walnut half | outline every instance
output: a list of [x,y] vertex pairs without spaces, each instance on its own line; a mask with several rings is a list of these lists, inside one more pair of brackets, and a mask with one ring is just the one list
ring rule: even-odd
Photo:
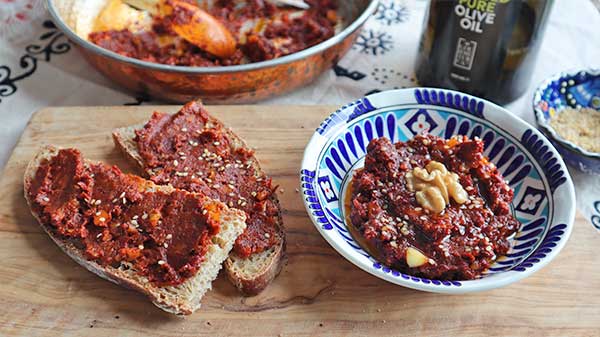
[[459,204],[465,203],[468,198],[468,194],[460,184],[456,173],[450,172],[447,169],[442,163],[435,161],[431,161],[423,168],[417,167],[407,173],[405,177],[409,190],[416,191],[415,195],[418,203],[423,207],[439,214],[450,202],[450,197]]

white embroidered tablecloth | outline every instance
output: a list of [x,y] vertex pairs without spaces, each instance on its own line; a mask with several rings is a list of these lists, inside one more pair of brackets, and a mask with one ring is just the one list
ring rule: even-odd
[[[162,104],[155,101],[148,101],[141,97],[133,97],[123,92],[90,67],[51,22],[41,0],[0,0],[0,170],[2,169],[32,113],[47,106],[146,104]],[[343,104],[369,93],[389,89],[416,86],[413,71],[418,42],[428,1],[424,0],[381,0],[378,11],[368,22],[352,50],[339,63],[337,67],[325,73],[314,83],[291,94],[266,101],[261,104]],[[556,0],[544,37],[530,87],[520,99],[506,106],[510,111],[532,124],[534,120],[531,102],[534,89],[544,78],[567,69],[600,68],[600,12],[591,0]],[[578,207],[586,217],[600,229],[600,176],[584,175],[571,168],[571,172],[576,184]]]

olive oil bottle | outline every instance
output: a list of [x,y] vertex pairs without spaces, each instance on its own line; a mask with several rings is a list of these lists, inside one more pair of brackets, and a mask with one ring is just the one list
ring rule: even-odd
[[512,101],[524,93],[528,87],[548,15],[553,1],[549,0],[431,0],[419,48],[417,63],[417,77],[421,85],[447,88],[465,92],[502,104]]

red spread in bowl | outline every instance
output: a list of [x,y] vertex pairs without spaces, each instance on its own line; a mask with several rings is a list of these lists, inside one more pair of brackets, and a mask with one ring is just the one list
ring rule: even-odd
[[[349,218],[359,239],[371,254],[385,264],[407,274],[433,279],[446,280],[465,280],[477,278],[500,256],[505,255],[510,247],[509,237],[514,234],[520,225],[510,212],[513,192],[496,167],[483,156],[484,143],[477,138],[473,140],[460,136],[447,140],[429,135],[418,135],[411,140],[392,144],[388,138],[373,139],[368,146],[364,168],[355,172],[349,191]],[[450,196],[445,194],[447,202],[440,213],[427,208],[417,200],[417,193],[408,181],[413,173],[430,168],[432,162],[444,165],[448,177],[453,176],[466,193],[464,202],[460,203]],[[429,194],[426,183],[421,187]]]
[[[172,29],[173,23],[188,20],[185,12],[154,17],[151,29],[134,32],[128,29],[91,32],[88,38],[91,42],[101,47],[125,56],[156,63],[185,66],[227,66],[268,60],[301,51],[328,39],[335,34],[335,27],[338,21],[336,12],[337,0],[305,0],[311,7],[301,13],[287,8],[278,7],[267,1],[259,0],[246,1],[245,6],[239,6],[240,1],[226,0],[215,1],[207,12],[219,20],[238,40],[235,54],[226,58],[219,58],[178,37]],[[195,1],[181,0],[195,5]]]

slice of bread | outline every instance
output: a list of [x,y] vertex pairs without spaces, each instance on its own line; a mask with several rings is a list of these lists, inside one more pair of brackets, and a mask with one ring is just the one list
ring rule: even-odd
[[[246,258],[239,257],[235,252],[230,253],[229,257],[225,263],[225,269],[230,280],[244,295],[251,296],[259,293],[266,288],[280,271],[285,259],[285,235],[279,203],[274,193],[272,199],[279,209],[276,228],[276,245],[265,251],[253,254]],[[150,170],[145,170],[144,160],[139,153],[137,144],[135,140],[136,135],[135,131],[144,127],[144,125],[135,125],[114,130],[113,135],[114,142],[130,160],[142,170],[145,177],[152,177],[154,173]],[[233,149],[248,148],[244,141],[229,129],[224,127],[222,123],[214,117],[210,117],[207,123],[207,127],[221,128],[226,134]],[[253,156],[252,169],[256,176],[264,176],[258,161]]]
[[[76,246],[75,242],[58,234],[53,226],[41,220],[41,214],[35,213],[33,205],[36,201],[31,199],[28,192],[37,171],[41,164],[57,155],[59,150],[50,146],[41,149],[28,165],[25,172],[24,179],[25,197],[35,218],[39,221],[41,226],[58,246],[68,255],[85,268],[103,278],[120,285],[134,289],[148,296],[155,305],[168,312],[179,315],[189,315],[200,307],[202,298],[207,291],[211,289],[211,283],[217,276],[223,262],[227,257],[236,239],[245,229],[245,214],[238,210],[228,208],[220,202],[198,195],[205,209],[215,209],[210,205],[215,203],[223,207],[219,215],[219,232],[213,237],[197,273],[179,285],[162,287],[154,285],[148,278],[133,270],[130,264],[122,264],[118,267],[104,266],[87,259],[84,251]],[[177,191],[170,186],[159,186],[149,181],[136,177],[140,182],[140,186],[148,192],[160,191],[166,193]],[[84,165],[88,166],[94,162],[85,161]]]

